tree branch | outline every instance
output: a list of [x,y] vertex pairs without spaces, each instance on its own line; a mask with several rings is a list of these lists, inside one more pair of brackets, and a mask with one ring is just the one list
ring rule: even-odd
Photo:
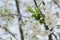
[[[48,25],[47,27],[46,23],[44,23],[46,31],[47,30],[49,30]],[[49,40],[52,40],[52,34],[49,35]],[[36,0],[34,0],[35,5],[37,8],[37,4]],[[40,12],[42,13],[41,10]]]
[[58,7],[59,9],[60,7],[60,5],[54,0],[53,0],[54,2]]
[[17,40],[18,40],[12,32],[10,32],[10,30],[6,27],[4,27],[0,26],[0,27],[10,34],[11,35]]
[[58,40],[57,36],[53,33],[52,33],[56,39],[57,40]]
[[19,0],[15,0],[16,4],[17,11],[19,16],[18,19],[19,25],[19,29],[21,37],[21,40],[24,40],[24,36],[23,32],[22,25],[20,24],[22,19],[21,16],[19,5]]

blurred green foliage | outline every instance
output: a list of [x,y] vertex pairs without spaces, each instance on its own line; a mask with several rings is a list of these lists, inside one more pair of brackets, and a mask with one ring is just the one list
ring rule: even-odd
[[38,22],[39,20],[40,24],[43,24],[45,21],[45,17],[42,13],[40,9],[41,4],[42,2],[39,4],[38,5],[38,6],[34,8],[30,7],[27,8],[27,9],[31,14],[32,12],[32,17],[34,17]]

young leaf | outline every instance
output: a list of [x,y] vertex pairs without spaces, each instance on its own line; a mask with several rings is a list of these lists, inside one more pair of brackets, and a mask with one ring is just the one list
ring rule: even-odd
[[40,7],[41,3],[42,5],[43,0],[38,4],[38,7]]
[[39,11],[37,7],[35,9],[36,14],[37,13],[39,13]]
[[32,13],[35,13],[33,9],[30,7],[28,7],[27,10]]

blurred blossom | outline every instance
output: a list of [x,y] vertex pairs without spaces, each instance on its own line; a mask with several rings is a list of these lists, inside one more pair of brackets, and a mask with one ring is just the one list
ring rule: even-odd
[[54,15],[48,12],[48,13],[45,14],[45,22],[48,26],[50,29],[56,26],[57,22],[57,18],[56,15]]
[[46,6],[43,6],[41,9],[42,12],[45,16],[45,22],[47,26],[48,24],[49,29],[50,29],[56,26],[56,25],[58,21],[57,22],[57,18],[56,14],[49,10],[48,9]]
[[[31,14],[29,14],[29,12],[27,12],[27,8],[28,6],[35,7],[33,0],[20,0],[20,10],[22,15],[25,15],[26,17],[23,17],[22,20],[19,22],[22,25],[23,31],[24,32],[24,37],[26,40],[46,40],[44,38],[46,38],[48,35],[52,33],[50,30],[44,30],[44,25],[41,26],[41,24],[39,23],[39,21],[37,21],[34,18],[30,17],[31,16]],[[42,4],[40,8],[42,12],[45,15],[45,22],[46,24],[49,27],[49,29],[52,29],[53,27],[56,27],[57,24],[59,24],[60,25],[60,20],[59,21],[57,21],[56,12],[58,12],[58,15],[60,15],[60,8],[58,8],[58,6],[55,4],[53,0],[44,0],[45,3],[45,5]],[[18,17],[16,15],[13,16],[13,15],[12,16],[4,16],[0,18],[0,25],[4,27],[7,27],[13,34],[17,34],[18,36],[15,37],[17,38],[20,39],[20,34],[19,34],[19,31],[18,32],[19,28],[18,29],[16,25],[18,25]],[[0,17],[1,15],[6,15],[6,14],[17,14],[17,12],[16,12],[16,4],[15,4],[15,0],[0,0],[0,1],[2,1],[2,2],[0,2],[1,4],[2,5],[2,2],[3,2],[4,7],[2,7],[2,6],[0,7]],[[2,30],[2,28],[0,28],[0,35],[5,33],[5,32],[4,30]],[[8,33],[7,36],[3,36],[4,39],[6,37],[6,39],[5,40],[10,40],[10,38],[7,38],[8,37]],[[57,1],[57,2],[60,5],[60,0],[54,0]],[[37,0],[37,4],[40,0]],[[29,16],[30,18],[27,18]],[[60,32],[57,30],[58,32]],[[8,20],[8,19],[10,19]],[[59,22],[57,23],[57,22]],[[41,27],[43,27],[41,28]],[[2,30],[2,31],[1,30]],[[1,36],[0,36],[1,37]],[[13,37],[12,38],[13,38]]]
[[52,33],[50,30],[43,30],[45,31],[41,31],[40,34],[41,37],[46,37]]

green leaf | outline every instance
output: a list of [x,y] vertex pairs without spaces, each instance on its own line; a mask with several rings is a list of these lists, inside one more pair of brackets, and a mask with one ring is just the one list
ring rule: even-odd
[[42,25],[45,21],[45,18],[43,16],[41,20],[40,18],[40,22]]
[[38,15],[40,12],[38,7],[36,7],[35,10],[35,11]]
[[41,3],[40,4],[39,2],[38,7],[40,7]]
[[31,7],[28,7],[27,10],[32,13],[36,13],[35,12]]
[[43,24],[44,22],[44,20],[40,20],[40,23]]
[[[36,18],[34,19],[38,21],[39,19],[40,24],[43,24],[45,21],[45,17],[40,10],[40,6],[43,1],[43,0],[39,3],[41,4],[37,4],[39,5],[33,9],[30,7],[28,7],[28,11],[32,13],[33,13],[32,16],[32,17]],[[42,18],[42,19],[41,20],[41,18]]]
[[42,1],[38,4],[38,7],[40,7],[43,1],[44,0],[40,0]]

